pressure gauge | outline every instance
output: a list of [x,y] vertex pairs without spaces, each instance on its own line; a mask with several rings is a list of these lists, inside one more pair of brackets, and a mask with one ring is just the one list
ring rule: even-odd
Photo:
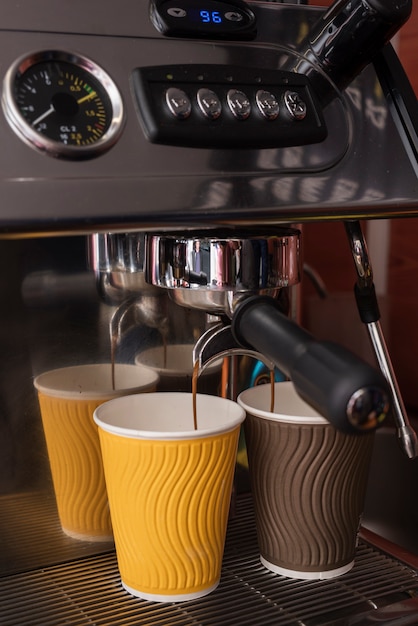
[[96,156],[107,150],[115,143],[121,132],[123,123],[123,103],[118,89],[108,74],[91,60],[81,56],[60,51],[43,51],[18,60],[10,68],[4,78],[2,105],[7,119],[12,128],[21,139],[33,147],[53,156],[70,159],[84,159]]

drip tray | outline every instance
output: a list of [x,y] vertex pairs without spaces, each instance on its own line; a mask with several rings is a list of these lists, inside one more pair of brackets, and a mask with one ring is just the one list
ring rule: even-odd
[[221,583],[216,591],[202,599],[188,602],[160,604],[140,600],[131,596],[121,586],[114,550],[94,556],[88,555],[68,562],[0,577],[0,626],[21,626],[38,624],[44,626],[78,625],[83,626],[143,625],[180,626],[257,626],[261,625],[318,626],[340,626],[374,624],[416,624],[418,612],[418,576],[414,570],[362,540],[359,544],[354,568],[348,573],[332,580],[318,581],[297,581],[273,574],[264,568],[259,562],[251,496],[246,494],[237,498],[235,514],[229,524]]

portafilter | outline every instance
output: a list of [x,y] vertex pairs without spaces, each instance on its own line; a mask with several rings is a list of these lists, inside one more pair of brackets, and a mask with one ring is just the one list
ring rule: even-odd
[[[201,309],[222,316],[224,321],[219,331],[208,330],[209,336],[200,341],[193,357],[200,367],[226,349],[253,349],[271,361],[292,380],[299,395],[339,429],[352,434],[368,433],[382,424],[390,409],[390,393],[388,384],[382,373],[343,347],[332,342],[319,341],[287,316],[279,299],[282,289],[297,284],[300,280],[300,231],[288,228],[271,228],[264,232],[256,229],[193,233],[188,236],[168,233],[148,235],[146,241],[146,280],[152,284],[168,289],[171,297],[182,306]],[[225,318],[231,320],[230,330],[225,331]]]

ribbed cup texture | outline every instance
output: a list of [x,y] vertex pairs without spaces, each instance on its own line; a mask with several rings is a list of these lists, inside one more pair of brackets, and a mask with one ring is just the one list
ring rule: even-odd
[[357,533],[363,508],[370,460],[374,438],[373,434],[356,437],[343,434],[329,425],[296,425],[261,419],[247,414],[245,429],[251,481],[256,514],[257,531],[261,556],[267,561],[278,567],[304,572],[323,572],[343,567],[354,559]]
[[174,596],[189,593],[198,593],[216,585],[220,576],[239,432],[239,427],[232,431],[211,437],[177,441],[145,440],[121,437],[99,429],[119,568],[123,584],[139,593]]
[[66,533],[88,539],[111,539],[112,530],[97,427],[93,420],[93,413],[96,407],[104,401],[67,400],[48,396],[38,391],[39,402],[60,522]]

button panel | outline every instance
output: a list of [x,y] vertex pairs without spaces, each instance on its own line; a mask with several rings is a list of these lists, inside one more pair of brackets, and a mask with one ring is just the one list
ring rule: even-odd
[[140,68],[133,71],[132,83],[143,128],[149,140],[154,143],[201,148],[275,148],[309,144],[323,141],[328,135],[320,104],[306,76],[288,72],[236,66],[208,65],[183,65]]

